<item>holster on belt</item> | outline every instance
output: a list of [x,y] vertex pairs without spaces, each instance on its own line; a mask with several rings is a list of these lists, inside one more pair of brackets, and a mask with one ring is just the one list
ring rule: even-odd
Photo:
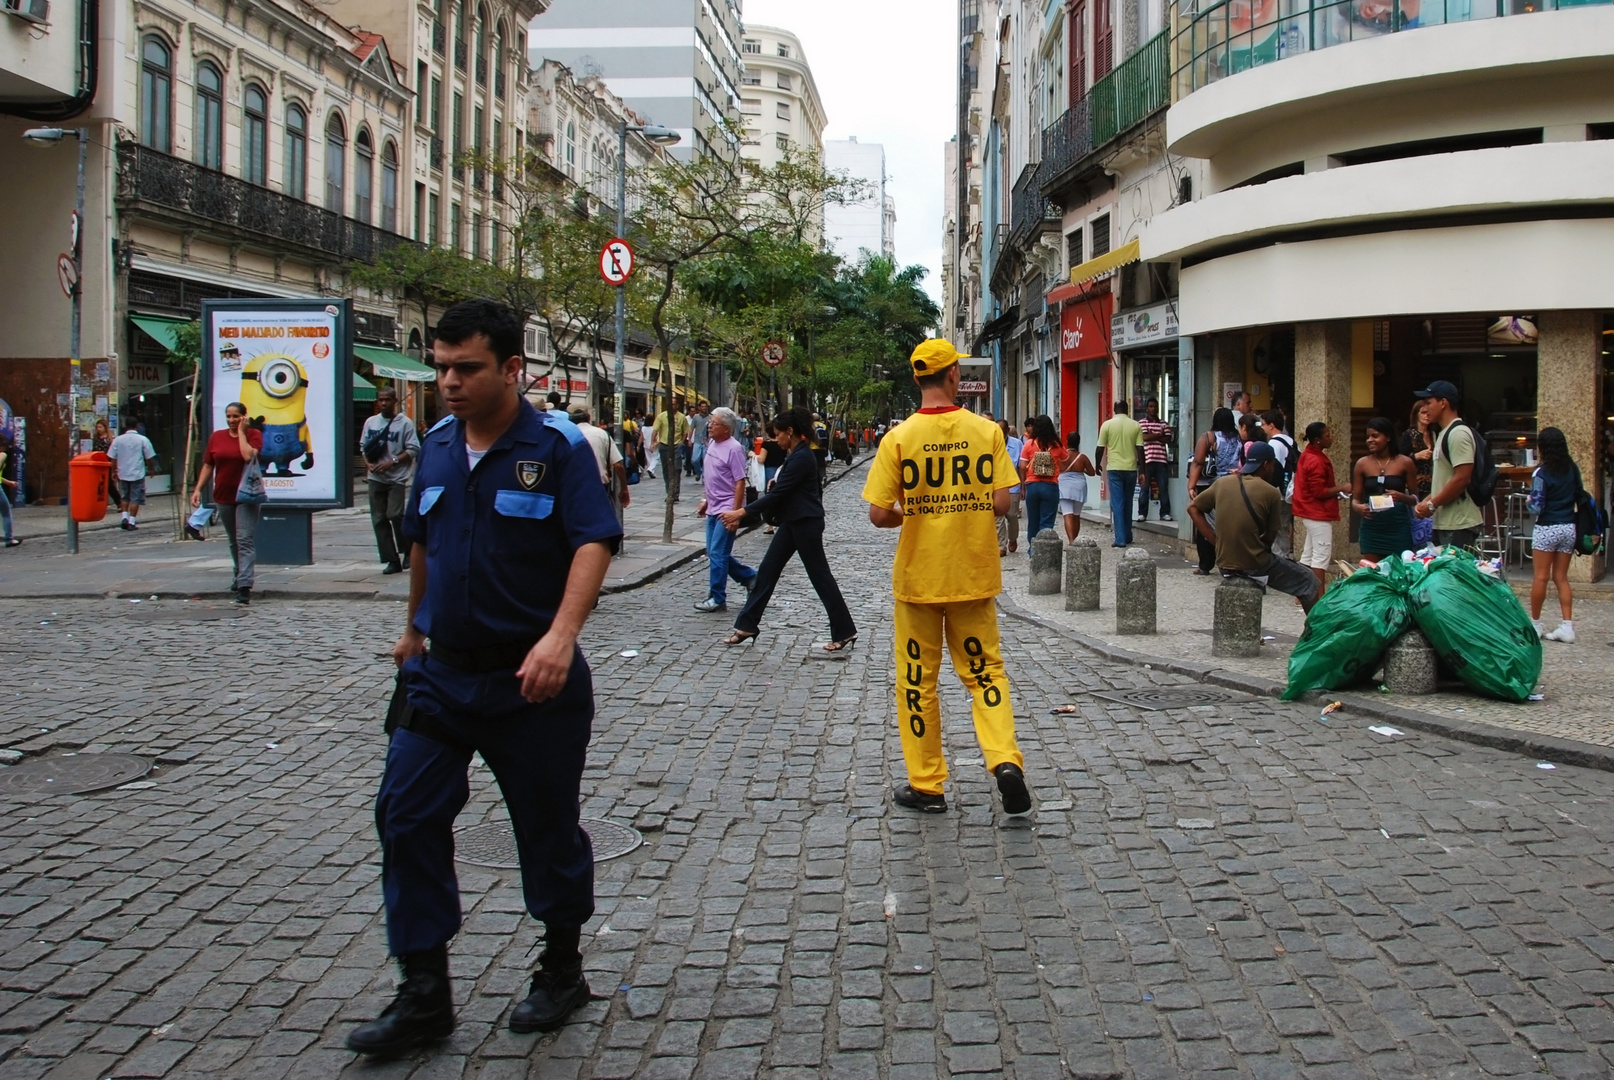
[[401,668],[395,679],[395,687],[389,703],[384,723],[384,733],[390,738],[395,731],[401,729],[456,749],[469,750],[461,741],[455,738],[435,716],[417,709],[408,702],[405,676]]

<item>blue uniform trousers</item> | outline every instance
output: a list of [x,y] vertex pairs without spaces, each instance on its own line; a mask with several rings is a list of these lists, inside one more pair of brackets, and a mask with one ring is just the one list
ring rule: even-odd
[[390,953],[399,956],[446,944],[460,928],[462,918],[454,860],[453,822],[469,798],[468,769],[472,752],[479,752],[501,789],[514,831],[527,910],[534,918],[559,925],[582,925],[593,913],[593,852],[588,836],[579,826],[579,791],[593,715],[592,675],[579,650],[561,694],[536,706],[523,700],[512,670],[473,674],[418,656],[404,666],[410,705],[432,716],[443,733],[460,743],[456,747],[405,729],[393,732],[376,805],[376,818],[383,851],[383,885]]

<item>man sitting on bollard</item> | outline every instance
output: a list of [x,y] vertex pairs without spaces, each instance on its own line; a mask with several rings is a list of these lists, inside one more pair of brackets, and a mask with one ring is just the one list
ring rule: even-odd
[[[1224,578],[1241,577],[1254,581],[1264,590],[1269,587],[1296,597],[1308,613],[1320,594],[1319,583],[1311,571],[1292,560],[1273,554],[1272,546],[1280,525],[1281,495],[1276,486],[1282,471],[1269,444],[1255,442],[1245,450],[1246,461],[1239,472],[1221,477],[1189,504],[1189,515],[1199,533],[1216,546],[1216,564]],[[1206,518],[1214,513],[1215,528]]]

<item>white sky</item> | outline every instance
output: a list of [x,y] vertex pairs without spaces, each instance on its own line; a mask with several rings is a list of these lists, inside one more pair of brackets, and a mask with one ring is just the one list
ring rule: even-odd
[[940,275],[945,176],[944,145],[956,130],[956,4],[933,0],[741,0],[746,23],[781,27],[796,34],[801,40],[828,117],[825,140],[856,136],[860,142],[884,144],[889,190],[897,204],[895,251],[899,265],[922,264],[930,270],[923,285],[939,305],[941,301]]

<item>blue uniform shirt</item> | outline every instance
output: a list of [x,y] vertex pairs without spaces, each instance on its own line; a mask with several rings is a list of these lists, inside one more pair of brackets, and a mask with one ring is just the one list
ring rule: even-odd
[[423,439],[415,481],[401,530],[408,541],[426,546],[427,588],[413,623],[417,630],[446,647],[461,649],[532,643],[546,631],[562,599],[574,551],[588,543],[605,541],[614,546],[623,533],[599,477],[596,458],[584,435],[568,421],[540,413],[523,399],[516,419],[472,471],[469,467],[462,424],[451,418],[434,426]]

